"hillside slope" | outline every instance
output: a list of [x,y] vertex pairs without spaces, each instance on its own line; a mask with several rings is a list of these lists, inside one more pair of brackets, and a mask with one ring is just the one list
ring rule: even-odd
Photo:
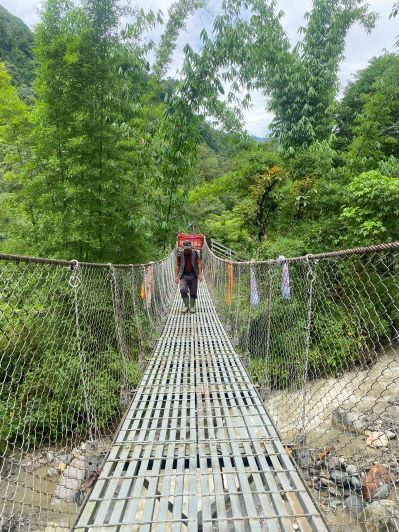
[[33,97],[32,85],[34,74],[34,66],[32,50],[33,42],[33,35],[30,29],[22,20],[8,12],[4,7],[0,5],[0,61],[5,62],[12,77],[13,82],[18,89],[19,94],[25,101],[29,101]]

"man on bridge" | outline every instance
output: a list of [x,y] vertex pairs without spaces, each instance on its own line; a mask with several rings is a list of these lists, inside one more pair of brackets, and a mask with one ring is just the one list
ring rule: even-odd
[[202,282],[202,264],[198,252],[192,248],[191,240],[183,240],[183,249],[177,252],[176,269],[176,282],[179,286],[184,305],[183,313],[187,313],[189,311],[194,314],[197,296],[197,289],[198,281]]

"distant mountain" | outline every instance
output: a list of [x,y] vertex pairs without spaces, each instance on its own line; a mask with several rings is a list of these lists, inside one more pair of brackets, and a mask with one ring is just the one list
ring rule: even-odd
[[33,35],[30,29],[22,20],[8,12],[4,7],[0,5],[0,60],[6,64],[12,78],[14,84],[17,88],[20,95],[25,101],[30,101],[33,97],[32,83],[34,76],[34,64],[32,51],[33,43]]
[[268,137],[261,137],[254,135],[252,135],[253,140],[254,139],[258,142],[266,142],[268,139]]

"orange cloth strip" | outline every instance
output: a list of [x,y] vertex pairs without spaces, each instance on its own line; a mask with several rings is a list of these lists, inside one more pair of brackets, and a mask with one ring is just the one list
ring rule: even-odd
[[227,305],[231,305],[231,299],[234,286],[234,270],[232,262],[228,262],[227,265],[227,275],[228,279],[227,290],[226,301]]

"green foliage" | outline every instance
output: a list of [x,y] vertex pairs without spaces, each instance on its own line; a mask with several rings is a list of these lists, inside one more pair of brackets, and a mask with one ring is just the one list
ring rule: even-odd
[[[185,207],[185,197],[191,183],[202,129],[218,151],[228,150],[219,135],[206,125],[200,113],[209,108],[221,123],[230,121],[231,127],[240,128],[239,122],[202,79],[197,91],[198,80],[190,78],[178,81],[160,79],[166,70],[178,36],[188,16],[203,3],[178,1],[169,9],[169,18],[151,68],[149,58],[154,46],[146,41],[146,35],[162,18],[144,10],[130,9],[116,0],[83,0],[76,2],[65,0],[46,0],[43,5],[40,22],[36,28],[34,53],[38,67],[35,85],[37,101],[30,115],[32,130],[24,139],[32,148],[30,156],[9,182],[15,193],[4,198],[8,217],[14,221],[7,227],[5,248],[13,252],[77,258],[92,261],[136,262],[160,257],[173,241],[173,236],[188,217]],[[125,25],[126,15],[131,15],[131,22]]]
[[377,171],[371,171],[358,175],[347,187],[347,206],[343,209],[341,217],[347,227],[347,241],[352,244],[367,245],[377,241],[387,241],[398,238],[399,206],[399,179],[384,176]]
[[0,92],[2,96],[0,103],[0,148],[2,155],[2,159],[0,162],[0,170],[4,177],[10,179],[10,173],[19,171],[30,154],[27,145],[27,133],[29,132],[30,120],[27,107],[19,97],[16,89],[12,86],[10,77],[3,63],[0,63]]
[[28,159],[30,155],[30,151],[27,138],[30,128],[30,118],[26,104],[19,97],[16,89],[11,83],[11,79],[4,64],[0,62],[0,92],[1,96],[0,101],[0,207],[0,241],[6,238],[7,227],[11,222],[10,214],[7,209],[6,205],[11,193],[15,192],[15,187],[14,183],[21,172],[25,163]]
[[358,121],[363,114],[365,98],[369,98],[377,92],[379,88],[378,84],[387,71],[395,67],[399,62],[399,58],[397,54],[390,54],[386,53],[378,57],[375,57],[370,61],[368,66],[356,74],[354,81],[350,82],[346,88],[341,102],[337,105],[335,115],[335,133],[334,146],[339,150],[344,150],[348,148],[356,135],[355,130],[358,125]]
[[[90,412],[94,413],[93,423],[98,431],[104,431],[113,420],[119,418],[122,412],[119,400],[119,394],[121,383],[121,374],[125,369],[120,356],[116,351],[110,350],[101,352],[101,367],[96,358],[91,358],[90,362],[84,364],[86,379],[84,387],[82,381],[82,363],[78,355],[76,340],[71,338],[69,349],[62,352],[58,346],[36,355],[35,359],[21,368],[21,383],[12,382],[4,387],[1,401],[3,410],[0,415],[3,420],[1,425],[0,442],[13,442],[24,439],[24,445],[32,445],[36,442],[47,442],[51,443],[88,436],[88,425],[86,396],[88,397]],[[129,362],[128,370],[132,387],[136,387],[142,375],[134,362]],[[11,368],[7,367],[7,375],[12,375]],[[8,394],[15,392],[11,402]],[[13,390],[17,383],[17,388]]]
[[362,114],[357,118],[354,130],[355,136],[349,148],[349,154],[350,164],[358,171],[374,169],[379,160],[392,156],[399,157],[398,139],[399,131],[399,90],[397,82],[399,75],[399,60],[397,56],[387,67],[383,73],[374,83],[372,92],[363,96],[363,105]]
[[[375,346],[385,344],[395,332],[396,322],[391,321],[397,315],[389,302],[390,297],[396,301],[398,296],[394,278],[386,274],[390,264],[389,251],[386,257],[367,258],[364,262],[358,258],[341,258],[336,261],[323,261],[312,263],[314,279],[310,333],[309,338],[308,378],[317,379],[352,369],[358,365],[373,362],[375,355]],[[248,370],[256,382],[264,381],[273,389],[297,388],[302,385],[306,361],[307,337],[307,312],[309,297],[309,279],[306,268],[299,263],[290,263],[290,272],[292,292],[290,301],[280,299],[279,291],[279,272],[274,269],[271,302],[269,309],[269,282],[266,286],[258,274],[258,289],[261,295],[260,308],[252,312],[249,340],[251,359]]]
[[378,164],[378,169],[380,173],[386,176],[393,178],[399,178],[399,159],[392,156],[391,156],[387,159],[382,160]]
[[200,129],[200,133],[202,140],[198,147],[198,157],[196,165],[193,171],[195,180],[199,182],[212,180],[225,173],[232,168],[231,158],[238,147],[231,136],[223,132],[212,128],[204,122]]
[[190,191],[188,198],[190,209],[195,226],[200,230],[225,243],[232,243],[241,250],[248,252],[256,247],[256,240],[263,237],[267,229],[268,220],[275,206],[275,189],[285,179],[279,166],[280,156],[267,144],[261,144],[251,144],[243,149],[239,153],[231,163],[233,170],[211,181],[202,183]]
[[[368,7],[363,0],[348,2],[344,0],[325,1],[315,0],[311,12],[306,15],[307,23],[306,28],[301,28],[303,40],[292,49],[281,22],[283,13],[277,11],[277,5],[275,1],[253,0],[248,2],[229,0],[224,3],[224,13],[215,20],[213,38],[203,34],[204,48],[199,56],[194,56],[191,51],[186,56],[192,71],[202,72],[206,69],[231,84],[229,99],[239,98],[243,87],[249,90],[257,88],[269,96],[269,109],[276,115],[272,125],[275,136],[283,147],[291,151],[306,146],[317,140],[327,140],[330,136],[333,123],[333,106],[338,86],[338,72],[344,49],[346,36],[352,25],[358,22],[369,31],[373,27],[376,16],[368,11]],[[243,105],[248,104],[249,96],[247,93],[242,100]],[[242,9],[250,10],[245,16],[239,16]],[[216,87],[219,79],[213,81]],[[219,81],[219,91],[223,91]]]
[[204,6],[204,0],[179,0],[171,5],[168,11],[169,17],[159,45],[157,50],[155,62],[153,69],[155,74],[158,78],[164,77],[171,60],[172,53],[174,50],[176,42],[180,32],[184,27],[187,17],[197,9]]
[[[0,56],[7,66],[0,65],[0,199],[2,248],[7,251],[93,261],[132,262],[156,259],[174,243],[175,234],[188,220],[199,230],[250,257],[296,256],[333,248],[398,239],[399,118],[399,55],[389,53],[373,59],[346,89],[342,101],[337,102],[338,74],[349,29],[358,22],[369,32],[376,20],[363,0],[315,0],[298,44],[293,48],[282,25],[282,16],[273,0],[227,0],[210,36],[201,32],[202,48],[198,53],[187,45],[180,80],[164,79],[180,33],[188,17],[204,3],[178,0],[169,9],[166,24],[162,15],[129,8],[116,0],[45,0],[35,35],[34,60],[37,64],[36,99],[30,110],[23,101],[32,79],[31,33],[0,8]],[[24,341],[30,343],[29,357],[21,361],[18,408],[2,407],[8,436],[16,436],[24,407],[30,411],[28,422],[38,427],[38,437],[57,438],[70,427],[84,431],[85,406],[81,386],[73,396],[70,411],[63,411],[62,390],[78,380],[75,337],[66,331],[63,346],[45,345],[31,335],[35,323],[44,337],[47,324],[42,306],[25,293],[32,321],[13,323],[14,331],[6,328],[16,352],[3,345],[15,372]],[[390,336],[390,319],[382,305],[372,306],[358,285],[350,287],[357,295],[356,304],[367,311],[369,321],[353,324],[345,301],[335,302],[338,283],[349,285],[352,275],[340,271],[335,284],[325,288],[325,300],[317,300],[310,349],[310,374],[332,374],[359,360],[359,354],[372,341]],[[265,307],[255,310],[249,334],[258,347],[252,354],[254,375],[266,375],[273,387],[298,386],[304,369],[303,348],[305,337],[304,293],[298,293],[289,302],[277,300],[272,309],[273,333],[265,365]],[[118,413],[117,389],[120,374],[127,374],[130,381],[140,378],[135,365],[121,364],[114,340],[100,346],[106,363],[90,385],[92,406],[102,427]],[[272,126],[275,142],[256,143],[241,133],[242,112],[249,103],[248,90],[262,90],[275,117]],[[100,326],[112,322],[111,308],[105,308],[82,324],[88,373]],[[71,302],[62,291],[54,315],[69,331],[74,326],[61,312]],[[157,24],[165,25],[158,48],[147,37]],[[385,290],[374,277],[375,301],[383,301]],[[231,308],[245,311],[245,303],[234,296]],[[124,331],[134,339],[137,330]],[[240,279],[243,292],[248,279]]]
[[5,63],[12,78],[13,83],[17,88],[19,95],[25,102],[33,102],[33,95],[32,86],[34,75],[34,65],[32,49],[33,45],[33,36],[31,30],[18,18],[9,13],[4,7],[0,5],[0,61]]
[[[138,351],[131,350],[127,358],[120,354],[115,333],[115,319],[108,277],[99,270],[84,278],[78,294],[79,308],[79,343],[74,308],[74,296],[63,268],[52,269],[47,267],[40,271],[25,265],[25,271],[21,278],[24,282],[14,283],[15,278],[20,280],[21,272],[8,264],[2,264],[0,277],[9,279],[3,291],[5,296],[0,303],[0,326],[2,333],[0,340],[0,380],[1,384],[0,397],[0,448],[15,443],[28,447],[37,444],[74,441],[88,436],[90,427],[102,433],[122,415],[122,407],[119,400],[119,394],[122,384],[134,390],[143,375],[137,365]],[[138,346],[138,334],[135,317],[143,328],[147,328],[148,314],[138,306],[138,315],[130,319],[124,333],[132,345]]]
[[35,54],[40,66],[36,87],[39,99],[33,114],[34,124],[31,141],[35,148],[33,157],[26,166],[18,184],[20,191],[10,206],[20,222],[14,226],[8,245],[15,251],[35,253],[92,260],[139,260],[145,253],[144,245],[146,232],[142,229],[146,222],[145,209],[138,209],[146,190],[150,185],[149,177],[152,163],[151,144],[148,140],[140,99],[144,96],[147,84],[147,66],[141,49],[128,41],[127,33],[122,34],[120,28],[121,12],[114,1],[86,2],[79,9],[58,0],[48,0],[42,15],[42,20],[37,29]]

